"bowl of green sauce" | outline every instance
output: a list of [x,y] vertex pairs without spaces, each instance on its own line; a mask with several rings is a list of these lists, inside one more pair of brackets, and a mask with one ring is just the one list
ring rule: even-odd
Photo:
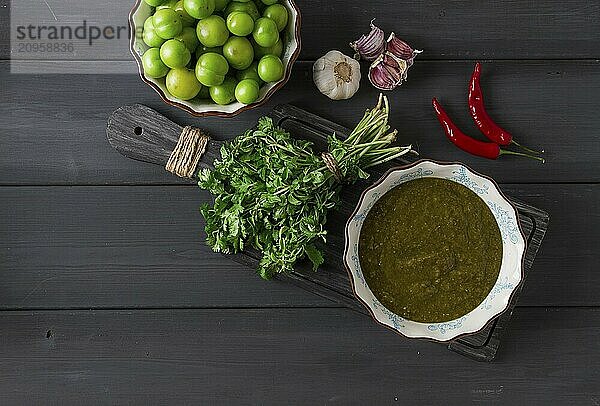
[[346,247],[344,258],[355,295],[369,310],[376,321],[410,338],[425,338],[443,342],[481,330],[492,320],[508,308],[512,295],[522,281],[523,256],[527,245],[518,221],[517,211],[491,178],[478,174],[462,164],[422,160],[408,166],[392,169],[364,192],[346,226]]

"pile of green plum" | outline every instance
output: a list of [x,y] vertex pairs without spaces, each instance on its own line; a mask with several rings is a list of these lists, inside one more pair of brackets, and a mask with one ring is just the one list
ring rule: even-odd
[[245,104],[250,104],[258,100],[261,84],[281,80],[285,72],[281,57],[284,45],[280,34],[288,24],[289,16],[287,8],[276,0],[143,0],[155,8],[154,13],[144,22],[143,40],[150,48],[141,56],[145,76],[156,79],[165,78],[165,85],[169,93],[180,100],[201,99],[211,99],[219,105],[226,105],[236,101]]

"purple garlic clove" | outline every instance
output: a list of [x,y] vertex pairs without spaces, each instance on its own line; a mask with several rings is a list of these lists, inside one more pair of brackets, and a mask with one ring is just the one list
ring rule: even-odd
[[407,62],[401,59],[396,58],[391,54],[386,51],[383,55],[383,62],[391,76],[393,76],[397,81],[396,86],[400,85],[407,78],[407,74],[408,66]]
[[399,59],[404,60],[407,62],[408,67],[412,66],[414,58],[420,53],[424,52],[420,50],[414,50],[412,47],[402,40],[396,37],[394,32],[392,32],[389,37],[386,44],[386,51],[390,53],[395,57]]
[[395,33],[392,32],[387,40],[387,45],[386,50],[391,53],[396,57],[405,60],[412,58],[414,50],[407,43],[400,39],[395,36]]
[[370,24],[371,30],[369,34],[364,34],[357,40],[349,44],[356,51],[354,58],[358,60],[363,59],[369,61],[373,61],[384,52],[386,45],[383,30],[374,25],[372,20]]
[[377,58],[371,65],[369,69],[369,80],[374,87],[381,90],[392,90],[396,87],[401,84],[406,77],[406,72],[408,68],[407,62],[401,59],[397,59],[390,54],[384,53]]

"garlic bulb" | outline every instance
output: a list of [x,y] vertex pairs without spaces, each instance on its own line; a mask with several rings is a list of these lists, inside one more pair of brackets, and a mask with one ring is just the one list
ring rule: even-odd
[[313,80],[320,92],[333,100],[338,100],[347,99],[353,96],[359,88],[361,75],[359,62],[352,58],[347,56],[336,50],[332,50],[315,62],[313,66]]

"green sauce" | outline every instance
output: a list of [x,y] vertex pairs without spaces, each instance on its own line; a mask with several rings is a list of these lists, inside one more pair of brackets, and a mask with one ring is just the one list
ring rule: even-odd
[[427,323],[448,321],[461,317],[477,307],[486,297],[496,282],[499,273],[502,257],[502,240],[496,220],[483,200],[465,186],[452,181],[436,178],[421,178],[404,183],[391,190],[379,199],[370,211],[362,227],[359,243],[359,254],[361,266],[366,282],[373,293],[386,308],[407,319]]

